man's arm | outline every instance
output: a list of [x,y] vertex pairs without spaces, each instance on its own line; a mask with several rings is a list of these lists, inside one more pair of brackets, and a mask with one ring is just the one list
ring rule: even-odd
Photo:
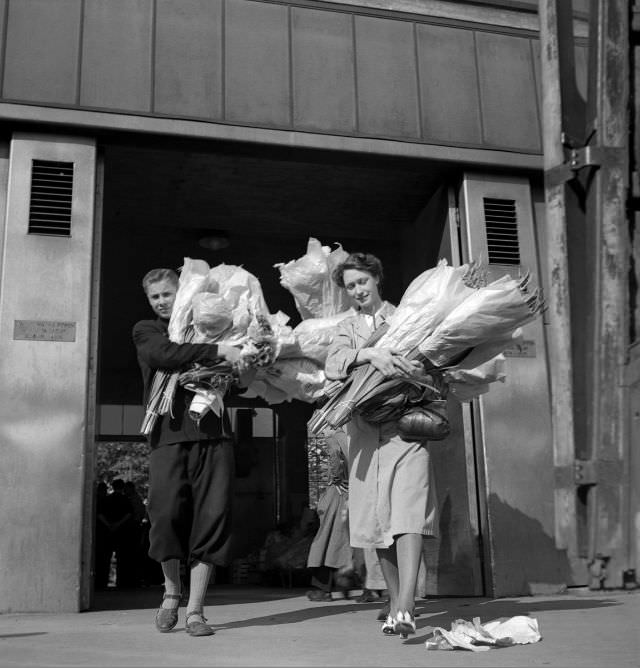
[[196,362],[205,365],[212,365],[223,359],[228,359],[228,352],[225,347],[214,344],[201,343],[197,344],[189,343],[178,344],[170,341],[156,321],[139,321],[133,328],[132,336],[139,357],[152,369],[161,369],[169,371],[176,371],[188,365]]

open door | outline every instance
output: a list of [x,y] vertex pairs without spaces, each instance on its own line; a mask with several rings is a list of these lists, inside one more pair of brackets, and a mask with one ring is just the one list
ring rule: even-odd
[[[487,566],[487,594],[495,596],[525,595],[576,584],[572,566],[565,551],[556,548],[554,538],[554,471],[547,361],[543,322],[541,317],[523,328],[523,344],[507,351],[506,382],[493,384],[490,392],[474,400],[473,415],[476,450],[482,461],[483,478],[480,485],[480,503],[486,518],[483,529],[485,559]],[[488,268],[488,281],[508,273],[515,276],[530,272],[533,285],[540,285],[529,180],[524,178],[465,173],[460,191],[461,249],[462,261],[479,260]]]

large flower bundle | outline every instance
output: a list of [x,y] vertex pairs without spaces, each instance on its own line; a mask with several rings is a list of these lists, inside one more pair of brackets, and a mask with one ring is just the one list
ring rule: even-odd
[[306,253],[298,259],[274,265],[280,271],[280,282],[293,296],[298,311],[303,320],[294,330],[285,326],[288,318],[281,313],[271,317],[271,322],[277,324],[273,345],[275,354],[272,363],[261,365],[257,368],[244,396],[258,396],[269,404],[278,404],[286,401],[297,400],[312,403],[325,396],[327,381],[324,372],[324,364],[328,347],[332,341],[337,323],[355,312],[346,306],[347,298],[344,290],[335,285],[331,277],[334,268],[349,255],[339,246],[332,251],[328,246],[322,246],[317,239],[309,238]]
[[293,346],[282,353],[282,357],[293,357],[314,361],[320,368],[324,368],[328,347],[332,343],[338,323],[356,312],[350,305],[345,289],[337,286],[332,279],[333,270],[349,256],[339,243],[333,251],[329,246],[323,246],[317,239],[309,237],[306,253],[298,259],[274,265],[280,271],[280,282],[292,295],[302,320],[292,331]]
[[258,396],[271,405],[294,399],[311,403],[323,396],[327,382],[324,373],[324,360],[335,323],[353,311],[336,312],[343,308],[343,290],[328,286],[333,265],[347,256],[341,248],[331,252],[326,247],[316,248],[320,243],[310,238],[308,256],[282,266],[281,271],[301,303],[307,303],[308,311],[323,317],[305,319],[298,335],[287,325],[289,318],[282,312],[270,314],[258,278],[239,266],[222,264],[212,267],[202,260],[185,258],[180,272],[178,288],[168,329],[169,340],[178,343],[219,343],[236,346],[241,350],[241,361],[233,367],[223,360],[210,368],[197,364],[190,369],[180,372],[157,371],[154,377],[141,432],[149,435],[159,415],[170,413],[177,385],[181,384],[195,394],[190,407],[190,416],[197,421],[210,411],[220,415],[224,406],[224,398],[230,387],[242,376],[246,386],[244,396]]
[[536,318],[543,306],[539,289],[531,289],[528,276],[518,279],[505,276],[486,284],[480,265],[472,263],[453,269],[442,259],[436,267],[421,274],[410,284],[385,329],[365,345],[395,349],[409,359],[422,361],[423,371],[409,377],[387,379],[370,364],[357,367],[331,398],[316,414],[310,425],[311,432],[318,433],[327,427],[336,428],[343,425],[357,412],[375,423],[400,415],[408,406],[442,400],[446,396],[449,382],[455,385],[457,392],[452,393],[465,401],[485,390],[488,383],[505,378],[497,356],[511,344],[520,327]]
[[194,393],[189,415],[196,421],[201,419],[210,409],[220,416],[224,406],[224,396],[232,383],[243,373],[270,364],[275,360],[280,342],[286,335],[286,317],[281,314],[271,315],[267,308],[259,281],[242,267],[222,264],[212,268],[204,261],[185,258],[181,271],[173,309],[168,328],[169,339],[176,343],[219,343],[238,346],[241,352],[240,362],[234,366],[222,361],[211,368],[196,364],[193,368],[180,372],[157,371],[154,376],[141,430],[144,435],[150,433],[158,416],[169,413],[178,382]]
[[331,275],[334,268],[348,257],[348,253],[338,244],[337,248],[332,251],[328,246],[322,246],[317,239],[310,237],[308,241],[307,250],[305,254],[299,258],[288,262],[274,265],[280,272],[280,282],[293,296],[298,312],[303,320],[310,318],[322,318],[336,315],[348,308],[348,299],[343,289],[339,288],[332,280]]

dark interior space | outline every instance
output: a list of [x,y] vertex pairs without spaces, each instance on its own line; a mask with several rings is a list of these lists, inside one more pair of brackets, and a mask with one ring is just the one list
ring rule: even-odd
[[[140,404],[142,387],[130,334],[134,322],[151,315],[139,281],[148,270],[157,267],[180,268],[185,257],[201,259],[213,266],[221,263],[241,265],[260,280],[270,312],[284,311],[293,327],[299,320],[292,296],[279,283],[280,273],[273,265],[303,256],[310,235],[330,246],[338,242],[348,251],[364,250],[380,256],[385,268],[384,296],[396,304],[412,275],[408,275],[402,258],[408,244],[406,230],[414,223],[446,176],[442,166],[424,161],[344,154],[335,152],[272,148],[210,142],[178,143],[165,140],[161,149],[157,143],[114,141],[103,144],[104,162],[98,404]],[[212,235],[225,236],[228,247],[215,251],[199,245],[199,239]],[[433,224],[433,257],[424,257],[424,269],[435,262],[441,226]],[[424,233],[430,234],[429,222]]]
[[[185,257],[205,260],[211,267],[221,263],[241,265],[259,279],[270,312],[284,311],[293,327],[300,321],[292,295],[279,284],[280,273],[274,265],[296,259],[305,254],[309,237],[315,237],[324,245],[341,244],[346,251],[370,251],[382,259],[386,277],[382,295],[396,304],[408,282],[420,271],[436,263],[446,211],[446,189],[437,190],[449,177],[447,170],[428,161],[364,156],[328,151],[267,147],[238,143],[179,141],[170,139],[103,137],[104,187],[102,202],[98,387],[99,405],[140,405],[143,386],[130,333],[136,320],[153,317],[141,287],[141,279],[152,267],[180,268]],[[250,432],[251,418],[246,415],[249,437],[243,438],[238,420],[234,506],[234,564],[216,574],[219,582],[243,583],[242,569],[251,569],[270,531],[284,525],[297,532],[310,502],[306,423],[314,407],[297,401],[274,407],[279,426],[274,438],[260,438]],[[222,248],[214,250],[198,243],[206,236],[225,240]],[[107,450],[118,439],[97,433]],[[121,437],[123,441],[141,440],[136,432]],[[259,406],[263,400],[250,400],[245,405]],[[242,404],[236,398],[227,405]]]

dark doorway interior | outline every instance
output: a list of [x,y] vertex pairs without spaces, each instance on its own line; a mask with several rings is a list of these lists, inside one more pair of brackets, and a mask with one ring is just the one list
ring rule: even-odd
[[[130,334],[134,322],[150,314],[139,280],[152,267],[180,267],[185,257],[203,259],[212,266],[221,263],[241,265],[260,280],[271,313],[280,310],[290,316],[292,327],[299,321],[292,296],[279,284],[279,271],[272,265],[301,257],[311,235],[326,245],[340,243],[348,251],[365,250],[379,255],[386,269],[385,297],[395,303],[413,275],[402,261],[412,237],[406,233],[422,213],[436,188],[447,178],[446,170],[429,162],[316,151],[261,147],[239,144],[148,141],[115,139],[103,143],[104,177],[98,376],[98,405],[136,405],[141,403],[142,386]],[[294,403],[278,407],[278,437],[284,437],[278,449],[269,438],[253,444],[255,471],[244,476],[244,496],[240,501],[239,532],[255,513],[255,508],[274,504],[273,471],[284,481],[281,520],[296,519],[307,496],[307,456],[304,427],[312,408]],[[252,530],[252,541],[242,540],[243,552],[260,547],[267,532],[275,527],[276,515],[269,511]],[[432,249],[424,258],[423,269],[435,263],[440,242],[441,220],[421,227],[432,240],[420,244]],[[216,251],[199,246],[200,238],[214,234],[225,235],[228,247]],[[268,479],[251,487],[251,475]]]

